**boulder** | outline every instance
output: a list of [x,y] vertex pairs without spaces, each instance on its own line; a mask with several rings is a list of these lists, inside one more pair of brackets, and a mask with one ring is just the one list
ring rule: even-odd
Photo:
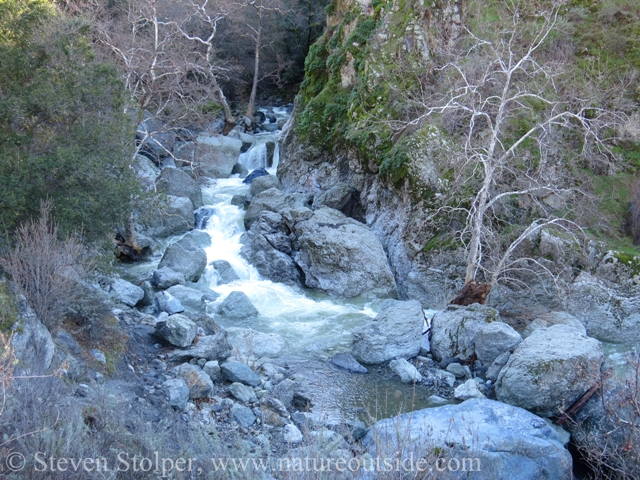
[[468,367],[465,367],[459,363],[452,363],[446,366],[446,370],[454,375],[457,379],[465,379],[470,377],[470,372]]
[[144,290],[141,288],[125,280],[119,278],[111,283],[110,289],[116,300],[130,307],[135,307],[144,297]]
[[500,321],[499,314],[495,309],[479,304],[473,304],[468,306],[450,305],[443,311],[436,313],[431,322],[431,351],[434,358],[438,361],[448,357],[456,357],[466,361],[475,352],[474,343],[476,333],[480,331],[483,326],[496,321]]
[[174,298],[171,294],[166,291],[156,293],[153,303],[156,313],[159,314],[165,312],[170,315],[172,315],[184,312],[184,307],[178,299]]
[[201,188],[189,174],[176,168],[164,168],[156,180],[156,187],[158,191],[178,197],[188,197],[192,202],[194,208],[200,208],[203,204]]
[[352,354],[357,360],[367,364],[381,363],[396,358],[411,358],[417,356],[420,350],[422,333],[424,322],[424,315],[421,304],[417,300],[405,301],[386,300],[381,306],[379,314],[369,323],[353,332]]
[[226,297],[218,307],[216,314],[231,318],[240,319],[244,319],[259,315],[258,310],[253,305],[247,296],[242,291],[233,291]]
[[[458,405],[448,405],[416,411],[380,421],[372,426],[362,442],[365,451],[375,458],[397,459],[402,466],[404,460],[425,458],[425,452],[436,452],[432,461],[427,461],[426,465],[454,465],[455,471],[448,469],[447,474],[454,478],[471,478],[481,480],[531,480],[546,479],[573,480],[573,464],[571,455],[564,447],[560,435],[542,419],[523,409],[486,399],[470,399]],[[364,472],[363,478],[374,479],[378,473],[374,471]],[[446,461],[436,463],[439,458]]]
[[627,343],[632,343],[640,341],[640,296],[635,295],[628,297],[619,295],[602,282],[586,272],[582,272],[571,286],[571,290],[567,300],[567,311],[572,314],[586,327],[588,335],[603,341]]
[[146,191],[152,190],[154,187],[156,178],[160,175],[161,171],[150,159],[143,155],[137,154],[132,162],[132,166],[138,179]]
[[191,319],[179,314],[170,315],[165,321],[159,321],[156,325],[155,330],[155,334],[173,345],[180,347],[186,347],[191,345],[197,333],[197,325]]
[[180,302],[187,313],[206,314],[206,305],[215,301],[220,295],[212,291],[205,292],[182,285],[174,285],[167,290],[167,292]]
[[189,388],[183,378],[167,379],[163,384],[163,387],[167,395],[169,403],[173,408],[180,410],[184,410],[189,400]]
[[549,312],[540,315],[531,321],[524,329],[522,335],[526,338],[535,330],[541,328],[547,328],[554,325],[563,324],[570,326],[578,330],[582,335],[588,335],[585,326],[574,316],[566,312]]
[[262,211],[256,221],[252,224],[250,229],[242,235],[241,240],[242,245],[240,254],[255,267],[262,276],[276,282],[292,285],[300,284],[300,275],[298,269],[290,255],[292,251],[291,241],[288,236],[289,230],[280,214],[268,211]]
[[47,371],[51,365],[55,350],[55,345],[49,331],[40,321],[34,312],[28,305],[24,296],[18,295],[18,310],[19,314],[18,323],[18,327],[15,331],[11,340],[11,343],[17,363],[15,372],[21,374],[41,374]]
[[207,266],[207,258],[204,249],[198,245],[193,240],[184,238],[168,246],[159,264],[158,269],[166,267],[183,274],[187,281],[197,282]]
[[232,382],[239,382],[251,386],[255,386],[260,385],[261,381],[260,376],[256,373],[248,366],[244,364],[236,362],[227,362],[219,366],[221,367],[221,373],[224,378]]
[[239,140],[223,136],[210,137],[201,135],[197,137],[195,144],[194,161],[194,170],[199,175],[212,178],[229,178],[238,160],[243,143]]
[[253,360],[264,357],[274,358],[280,356],[286,344],[280,334],[259,332],[249,328],[231,327],[227,329],[228,339],[234,357],[247,361]]
[[184,363],[178,367],[178,378],[183,379],[189,389],[189,399],[195,399],[210,396],[213,390],[213,384],[211,378],[199,367],[188,363]]
[[156,288],[160,290],[165,290],[175,285],[181,284],[185,284],[186,280],[184,274],[173,270],[167,267],[163,267],[158,269],[154,271],[152,275],[151,284]]
[[430,368],[425,372],[424,379],[424,383],[430,385],[442,387],[448,386],[449,387],[453,387],[456,381],[455,375],[447,371],[441,370],[434,368]]
[[231,265],[227,261],[223,260],[219,260],[211,262],[217,276],[217,285],[219,285],[231,283],[240,279],[239,277]]
[[475,379],[470,379],[455,388],[454,393],[454,398],[462,401],[471,399],[486,398],[484,394],[478,387],[478,385]]
[[253,403],[258,401],[257,397],[254,392],[252,388],[245,385],[239,382],[233,382],[229,387],[229,391],[233,397],[242,402],[247,403]]
[[155,238],[165,238],[182,234],[194,228],[195,221],[193,212],[194,208],[190,199],[186,197],[180,197],[169,195],[167,197],[167,204],[148,220],[144,223],[145,233],[149,236]]
[[290,417],[289,413],[283,404],[277,398],[271,397],[267,397],[261,400],[260,409],[262,419],[264,424],[272,426],[282,426],[286,424]]
[[336,353],[332,358],[330,362],[338,367],[346,370],[353,373],[364,374],[369,373],[368,369],[362,365],[351,355],[347,353]]
[[227,335],[226,331],[222,330],[214,335],[197,336],[193,344],[187,348],[173,351],[168,354],[169,359],[173,361],[187,361],[194,358],[199,359],[204,359],[208,361],[216,360],[221,361],[227,359],[231,353],[231,348],[227,340]]
[[312,206],[315,210],[323,206],[341,211],[350,201],[356,189],[345,183],[339,183],[329,189],[315,195]]
[[289,424],[284,426],[283,433],[283,439],[286,443],[291,444],[296,444],[302,442],[303,438],[303,435],[299,429],[293,424]]
[[287,408],[291,406],[295,393],[299,386],[297,382],[291,379],[284,379],[273,388],[271,395],[276,398]]
[[582,335],[576,329],[566,325],[557,325],[544,329],[536,330],[518,346],[500,372],[496,384],[496,395],[498,400],[527,409],[541,416],[550,417],[558,414],[561,408],[567,408],[587,391],[599,378],[601,365],[604,359],[602,347],[599,341]]
[[161,159],[168,156],[173,149],[175,145],[177,137],[175,132],[169,127],[163,124],[159,119],[155,117],[149,112],[145,110],[144,114],[145,118],[138,124],[136,134],[137,139],[142,143],[140,151],[156,159]]
[[480,329],[476,334],[474,340],[477,359],[487,366],[491,365],[497,357],[506,351],[513,351],[522,341],[522,336],[510,326],[502,322],[490,322],[492,323],[482,325]]
[[253,197],[271,188],[275,188],[283,191],[282,185],[276,176],[270,174],[255,178],[251,183],[250,193]]
[[501,370],[507,363],[511,355],[511,351],[506,351],[498,356],[494,361],[489,367],[486,374],[486,379],[491,381],[495,383],[498,377]]
[[239,424],[243,427],[248,428],[256,422],[256,417],[253,413],[252,410],[247,407],[240,405],[235,404],[231,409],[231,414],[233,419]]
[[346,216],[338,211],[324,207],[315,211],[311,218],[296,223],[291,229],[297,240],[298,250],[294,256],[294,261],[304,273],[304,280],[307,287],[320,290],[334,296],[350,298],[363,294],[374,295],[378,297],[393,297],[397,295],[396,283],[380,240],[368,227]]
[[422,381],[422,376],[415,367],[404,359],[396,359],[389,362],[389,367],[392,371],[398,375],[403,383],[416,383]]
[[268,176],[269,172],[264,168],[259,168],[254,170],[245,177],[243,181],[244,184],[249,184],[250,186],[254,180],[263,176]]
[[239,175],[240,178],[244,179],[249,174],[249,170],[243,165],[239,163],[238,163],[233,167],[232,171],[232,175],[235,174]]
[[248,231],[253,223],[263,211],[275,212],[279,212],[287,208],[308,207],[312,196],[298,193],[286,193],[281,190],[275,188],[271,188],[256,195],[252,200],[246,212],[244,220],[245,227]]

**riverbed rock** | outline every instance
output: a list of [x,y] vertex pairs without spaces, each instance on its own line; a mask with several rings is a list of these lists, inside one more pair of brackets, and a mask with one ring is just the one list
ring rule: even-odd
[[311,218],[296,223],[291,229],[297,240],[297,251],[293,260],[304,273],[304,281],[307,287],[323,291],[333,296],[350,298],[363,294],[374,295],[378,297],[393,297],[397,295],[396,283],[383,248],[378,238],[368,227],[346,216],[339,211],[324,207],[315,211]]
[[431,353],[438,362],[447,357],[455,357],[465,360],[474,354],[474,340],[477,333],[486,325],[500,320],[497,310],[480,304],[474,304],[467,306],[450,305],[446,309],[435,314],[431,322]]
[[522,336],[510,326],[502,322],[490,322],[492,323],[482,325],[474,338],[476,357],[486,366],[490,366],[497,357],[506,351],[513,351],[522,341]]
[[404,383],[416,383],[422,381],[422,376],[415,367],[404,359],[394,359],[389,364],[389,368],[400,377],[400,380]]
[[555,325],[549,328],[536,330],[516,348],[497,378],[496,387],[497,400],[527,409],[541,416],[550,417],[558,414],[561,408],[567,408],[588,390],[599,378],[601,365],[604,359],[602,347],[599,341],[582,335],[576,329],[566,325]]
[[152,275],[151,284],[156,288],[160,290],[165,290],[175,285],[182,284],[182,285],[186,283],[185,277],[183,273],[177,272],[167,267],[163,267],[154,271]]
[[[373,458],[379,457],[396,459],[423,458],[426,452],[438,451],[437,456],[446,460],[457,459],[459,468],[467,460],[466,468],[447,472],[453,478],[472,478],[482,480],[531,480],[548,479],[571,480],[573,463],[570,453],[564,448],[560,435],[541,418],[523,409],[486,399],[470,399],[458,405],[448,405],[416,411],[380,421],[372,426],[362,442],[365,449]],[[363,478],[376,479],[376,472],[365,472]]]
[[353,373],[364,374],[369,373],[369,370],[358,362],[351,354],[345,353],[336,353],[331,359],[331,363],[341,368]]
[[179,314],[185,311],[184,307],[180,301],[172,295],[166,291],[162,291],[155,294],[153,302],[154,308],[157,314],[165,312],[169,315]]
[[251,386],[256,386],[261,383],[260,376],[253,371],[250,367],[244,364],[236,362],[227,362],[220,365],[221,373],[224,378],[232,382],[239,382]]
[[169,237],[182,234],[194,228],[195,222],[193,204],[189,198],[167,195],[167,203],[152,216],[146,219],[144,223],[144,233],[150,237],[157,239]]
[[231,413],[232,417],[237,423],[246,428],[248,428],[255,423],[256,417],[250,408],[240,405],[235,404],[231,409]]
[[251,185],[254,180],[263,176],[268,176],[269,172],[264,168],[258,168],[249,173],[244,179],[242,183]]
[[177,272],[182,273],[187,281],[197,282],[207,266],[207,258],[204,249],[198,245],[192,240],[187,238],[183,238],[177,242],[171,244],[167,248],[159,264],[158,268],[167,267]]
[[576,329],[584,335],[588,335],[585,326],[574,316],[566,312],[549,312],[541,314],[531,321],[523,330],[522,336],[526,338],[535,330],[541,328],[547,328],[553,325],[560,324],[568,325]]
[[167,379],[163,384],[163,387],[167,395],[169,404],[174,408],[180,410],[184,410],[189,399],[189,388],[183,378]]
[[357,360],[367,364],[381,363],[396,358],[411,358],[417,356],[420,350],[424,315],[421,304],[415,300],[406,301],[386,300],[381,306],[379,313],[371,322],[353,332],[352,354]]
[[170,315],[165,321],[159,321],[156,325],[155,330],[155,334],[173,345],[180,347],[186,347],[192,344],[197,332],[197,325],[191,320],[189,318],[179,314]]
[[219,285],[231,283],[240,279],[239,277],[231,265],[227,261],[223,260],[212,261],[212,265],[215,270],[217,277],[217,285]]
[[282,185],[276,176],[270,174],[255,178],[251,183],[250,193],[253,197],[271,188],[275,188],[281,190],[283,189]]
[[169,359],[173,361],[188,361],[193,358],[200,359],[204,359],[208,361],[212,361],[216,360],[221,361],[225,360],[231,355],[231,348],[228,342],[226,330],[221,330],[214,335],[197,336],[193,344],[187,348],[173,351],[168,354]]
[[178,368],[178,377],[183,379],[189,389],[189,399],[196,399],[209,396],[213,390],[213,384],[211,378],[198,366],[185,363]]
[[238,291],[233,291],[226,297],[218,307],[217,314],[230,318],[240,319],[244,319],[259,315],[258,310],[253,305],[245,293]]
[[242,247],[240,252],[242,256],[254,266],[262,276],[276,282],[292,285],[298,285],[300,281],[299,271],[290,255],[292,251],[291,242],[289,236],[290,232],[283,219],[281,214],[263,210],[249,229],[241,238]]
[[143,155],[137,154],[132,162],[132,166],[136,174],[137,179],[141,183],[145,190],[152,190],[154,187],[156,178],[160,175],[161,171],[150,159]]
[[271,188],[260,193],[253,198],[246,212],[244,220],[245,227],[248,231],[255,220],[256,220],[262,211],[279,212],[287,208],[306,207],[310,206],[312,196],[298,193],[286,193],[276,188]]
[[501,370],[507,363],[511,355],[511,351],[506,351],[498,356],[494,361],[489,367],[486,374],[486,379],[491,381],[495,383],[498,377]]
[[123,279],[119,278],[113,281],[110,288],[112,293],[116,299],[127,306],[134,307],[144,298],[144,290],[141,288]]
[[229,391],[233,397],[242,402],[247,403],[253,403],[259,401],[253,389],[239,382],[234,382],[228,387]]
[[477,383],[475,379],[470,379],[455,388],[454,393],[454,398],[462,401],[472,399],[486,398],[483,392],[479,388]]
[[335,185],[330,188],[315,195],[312,206],[315,210],[323,206],[342,211],[352,198],[352,197],[356,189],[345,183],[342,182]]
[[205,314],[207,304],[215,301],[220,295],[212,291],[205,292],[183,285],[175,285],[165,290],[182,304],[187,313]]
[[194,147],[194,163],[193,167],[197,174],[212,178],[229,178],[238,160],[242,146],[242,141],[232,138],[224,136],[218,136],[214,137],[201,135],[197,137]]
[[303,435],[297,427],[293,424],[289,424],[284,426],[283,433],[283,440],[290,444],[296,444],[300,443],[303,439]]
[[445,387],[443,386],[453,387],[456,381],[456,376],[448,371],[432,368],[428,368],[424,376],[424,383],[427,384],[436,386]]
[[228,336],[228,340],[231,347],[233,356],[247,362],[264,357],[276,358],[281,354],[285,347],[285,341],[279,334],[259,332],[250,328],[230,327],[226,329]]
[[188,197],[191,201],[195,209],[200,208],[203,204],[201,188],[189,174],[177,168],[164,168],[156,180],[156,187],[158,191],[178,197]]

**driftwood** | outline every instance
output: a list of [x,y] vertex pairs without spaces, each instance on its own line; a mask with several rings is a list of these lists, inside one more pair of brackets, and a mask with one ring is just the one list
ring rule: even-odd
[[480,283],[475,280],[471,280],[465,284],[454,299],[450,303],[450,305],[458,305],[467,306],[475,303],[484,304],[491,290],[491,283]]
[[561,414],[556,417],[552,422],[557,425],[562,425],[565,423],[578,413],[587,403],[595,393],[601,386],[600,381],[593,386],[581,397],[577,400],[566,410]]

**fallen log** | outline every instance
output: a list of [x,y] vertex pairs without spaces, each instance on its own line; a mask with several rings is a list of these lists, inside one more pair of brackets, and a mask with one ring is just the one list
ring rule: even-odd
[[552,422],[557,425],[562,425],[565,423],[578,413],[587,403],[595,393],[601,386],[601,382],[599,382],[594,385],[581,397],[572,404],[569,408],[559,415]]

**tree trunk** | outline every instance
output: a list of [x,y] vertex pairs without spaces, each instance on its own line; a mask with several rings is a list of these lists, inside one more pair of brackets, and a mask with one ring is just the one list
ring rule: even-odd
[[256,7],[258,15],[258,26],[256,34],[256,46],[255,50],[254,73],[252,88],[247,108],[245,115],[253,122],[255,104],[255,100],[257,92],[257,87],[259,79],[259,69],[261,45],[262,16],[262,7]]

